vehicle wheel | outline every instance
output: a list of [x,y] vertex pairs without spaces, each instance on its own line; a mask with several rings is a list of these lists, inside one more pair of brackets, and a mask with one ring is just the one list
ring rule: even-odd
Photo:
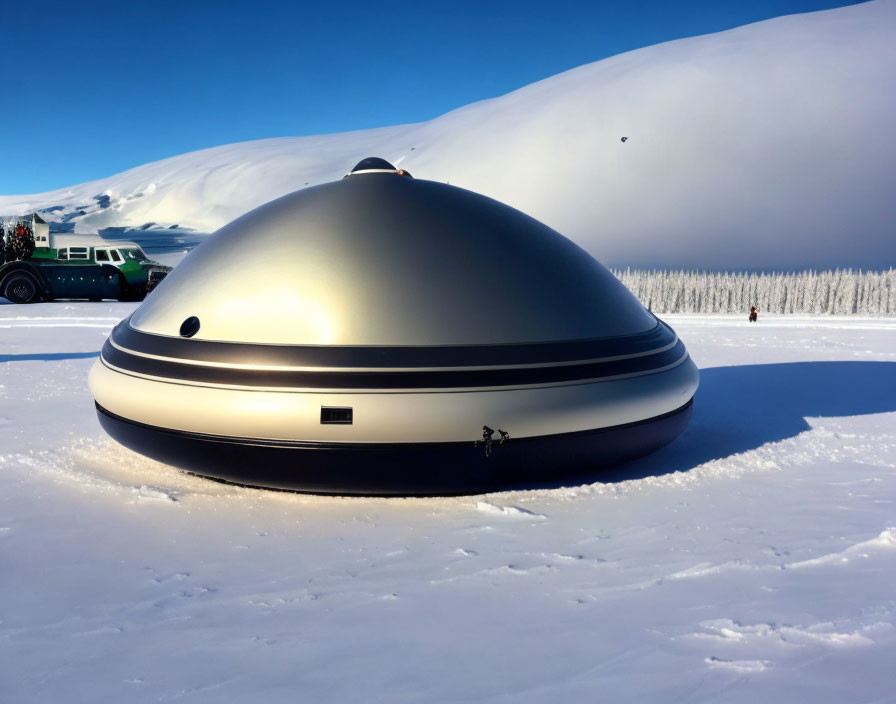
[[14,303],[30,303],[39,300],[39,291],[37,283],[32,276],[25,273],[19,273],[18,272],[9,275],[4,281],[3,294],[7,299]]
[[119,289],[118,300],[122,302],[137,302],[142,301],[145,297],[145,287],[136,288],[128,284],[126,279],[119,270]]

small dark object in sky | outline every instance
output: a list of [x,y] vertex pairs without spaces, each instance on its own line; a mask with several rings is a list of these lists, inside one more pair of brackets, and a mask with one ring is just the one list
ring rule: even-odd
[[628,137],[624,136],[621,138],[621,142],[625,143],[628,139]]

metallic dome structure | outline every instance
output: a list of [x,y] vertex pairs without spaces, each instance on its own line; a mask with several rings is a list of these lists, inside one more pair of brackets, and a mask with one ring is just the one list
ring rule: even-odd
[[648,453],[672,441],[688,423],[699,374],[673,330],[648,312],[610,272],[571,241],[524,213],[484,196],[442,183],[417,179],[381,159],[364,159],[342,180],[297,191],[266,204],[227,224],[188,255],[138,309],[113,330],[88,378],[102,426],[113,438],[137,452],[198,474],[248,485],[335,494],[434,494],[471,493],[536,481],[554,481]]

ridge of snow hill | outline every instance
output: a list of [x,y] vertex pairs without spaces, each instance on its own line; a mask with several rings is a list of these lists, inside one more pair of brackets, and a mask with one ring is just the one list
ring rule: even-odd
[[715,34],[674,41],[625,53],[564,72],[500,97],[471,104],[424,123],[320,136],[276,138],[221,146],[169,158],[93,182],[41,194],[0,197],[0,214],[43,210],[48,220],[74,222],[76,232],[94,232],[106,227],[172,226],[211,232],[254,207],[294,190],[337,179],[362,157],[378,155],[422,178],[444,181],[502,200],[555,228],[609,266],[790,269],[840,267],[886,268],[896,264],[896,198],[896,142],[888,132],[896,120],[896,92],[891,89],[896,67],[896,0],[878,0],[832,10],[777,18]]

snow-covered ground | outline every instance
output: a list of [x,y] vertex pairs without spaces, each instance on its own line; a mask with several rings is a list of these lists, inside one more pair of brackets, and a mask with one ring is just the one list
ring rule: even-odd
[[679,441],[651,457],[565,486],[469,497],[426,499],[325,498],[241,488],[197,478],[132,454],[105,437],[96,421],[85,376],[112,325],[134,308],[131,304],[54,303],[0,308],[0,702],[482,701],[487,702],[701,701],[894,702],[896,644],[896,319],[768,317],[750,326],[743,316],[668,316],[703,371],[693,422]]
[[[339,179],[363,157],[380,156],[410,171],[415,177],[449,182],[503,201],[554,227],[609,266],[724,269],[885,268],[896,261],[892,224],[896,218],[896,145],[890,125],[896,124],[896,0],[879,0],[831,10],[778,18],[715,34],[663,43],[579,67],[498,97],[465,106],[427,122],[329,135],[287,137],[232,144],[175,156],[96,181],[41,194],[0,196],[0,215],[43,209],[45,219],[64,221],[84,233],[111,227],[151,228],[127,237],[179,237],[183,227],[209,233],[259,205],[297,189]],[[154,226],[180,228],[156,233]]]

